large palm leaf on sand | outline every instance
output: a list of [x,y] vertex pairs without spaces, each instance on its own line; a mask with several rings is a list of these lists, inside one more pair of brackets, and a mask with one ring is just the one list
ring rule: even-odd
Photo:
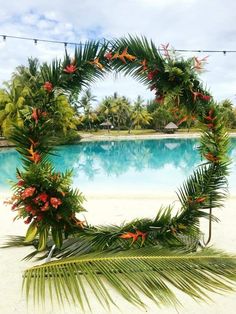
[[172,290],[174,287],[190,296],[196,300],[209,300],[208,292],[213,292],[220,293],[233,290],[233,283],[236,279],[236,256],[232,256],[212,249],[206,249],[196,253],[186,254],[182,252],[171,251],[156,247],[125,251],[114,254],[106,253],[94,254],[54,261],[31,268],[26,271],[24,277],[24,285],[28,298],[31,293],[37,301],[42,301],[49,297],[51,301],[55,300],[61,305],[67,302],[79,304],[84,311],[87,308],[91,309],[91,305],[88,297],[88,286],[94,297],[105,307],[109,308],[114,303],[111,292],[111,287],[124,297],[124,299],[138,306],[145,306],[142,299],[144,295],[158,305],[178,305],[180,302]]

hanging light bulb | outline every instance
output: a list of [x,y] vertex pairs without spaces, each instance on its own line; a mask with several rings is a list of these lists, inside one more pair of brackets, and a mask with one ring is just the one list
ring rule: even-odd
[[38,41],[37,39],[34,39],[34,44],[37,45]]
[[8,36],[4,35],[3,36],[3,41],[6,41],[6,37]]

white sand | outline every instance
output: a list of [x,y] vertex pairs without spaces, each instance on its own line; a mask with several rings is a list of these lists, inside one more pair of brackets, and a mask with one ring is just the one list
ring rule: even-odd
[[[32,313],[30,314],[42,313],[47,314],[52,313],[63,314],[69,314],[82,313],[78,308],[66,309],[61,311],[49,308],[41,312],[32,308],[30,305],[28,311],[25,300],[21,293],[22,273],[24,269],[35,264],[33,261],[29,262],[22,262],[21,259],[27,254],[31,252],[32,248],[12,248],[0,250],[0,314],[10,314],[14,313],[21,314]],[[166,195],[166,198],[160,199],[156,199],[154,195],[134,197],[120,196],[115,198],[106,196],[102,196],[98,197],[90,195],[86,204],[86,207],[88,211],[85,215],[89,222],[93,224],[108,223],[117,223],[137,217],[153,217],[161,204],[169,204],[175,199],[173,195]],[[113,308],[108,312],[95,303],[94,313],[114,313],[133,313],[137,314],[142,313],[166,313],[170,314],[174,313],[187,314],[220,314],[224,313],[231,314],[235,313],[236,305],[236,293],[229,295],[225,296],[213,295],[213,302],[208,305],[203,303],[199,304],[187,297],[181,294],[181,299],[184,307],[177,310],[173,308],[165,308],[159,309],[148,300],[146,302],[149,306],[147,310],[138,309],[124,301],[117,295],[115,295],[115,302],[120,305],[121,311]],[[218,248],[236,253],[236,199],[232,196],[227,202],[225,208],[217,210],[217,215],[222,221],[218,224],[214,224],[212,244]],[[27,226],[24,225],[23,221],[11,222],[14,215],[7,206],[3,205],[2,202],[5,196],[1,194],[0,199],[1,206],[0,219],[0,237],[11,234],[24,235]]]

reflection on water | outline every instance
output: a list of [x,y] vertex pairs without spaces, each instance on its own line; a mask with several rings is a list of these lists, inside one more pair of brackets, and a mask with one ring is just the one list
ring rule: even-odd
[[[56,169],[63,171],[69,168],[74,168],[74,185],[77,186],[86,193],[93,191],[98,192],[101,190],[109,193],[113,192],[121,193],[131,189],[137,192],[140,191],[150,193],[160,192],[172,188],[176,189],[183,181],[201,161],[197,150],[198,142],[194,139],[163,139],[159,140],[112,141],[80,143],[79,145],[67,146],[62,146],[57,149],[58,156],[53,156],[52,159],[55,165]],[[14,180],[15,169],[20,166],[19,156],[14,149],[5,149],[0,151],[0,172],[1,170],[0,185],[1,189],[9,187],[7,180]],[[236,140],[233,139],[230,154],[233,159],[236,160]],[[236,173],[236,166],[233,165],[230,181],[235,181]]]

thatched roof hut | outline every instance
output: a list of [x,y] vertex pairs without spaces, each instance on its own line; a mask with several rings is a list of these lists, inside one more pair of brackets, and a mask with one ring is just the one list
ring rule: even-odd
[[164,127],[164,131],[167,133],[174,133],[178,128],[178,126],[172,122],[169,123]]

